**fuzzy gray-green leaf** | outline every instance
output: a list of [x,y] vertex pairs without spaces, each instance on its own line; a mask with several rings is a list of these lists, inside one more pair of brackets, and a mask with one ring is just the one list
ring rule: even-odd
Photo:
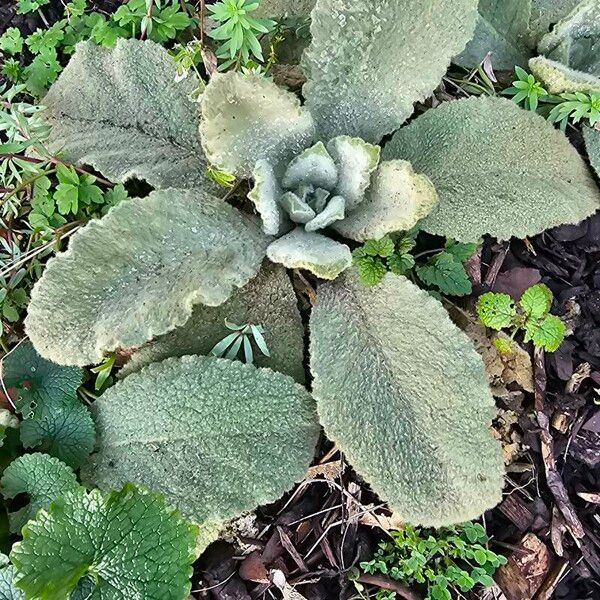
[[305,474],[312,458],[319,430],[313,400],[305,389],[285,375],[236,361],[198,356],[184,356],[152,364],[126,378],[105,392],[93,406],[99,439],[96,452],[82,470],[82,479],[103,489],[114,488],[129,480],[160,492],[186,515],[200,522],[228,519],[262,504],[276,500]]
[[411,523],[437,527],[475,518],[501,500],[503,466],[500,445],[493,439],[490,429],[494,406],[481,359],[466,336],[451,322],[441,303],[403,277],[388,273],[380,284],[370,288],[365,287],[354,272],[350,272],[320,288],[318,302],[311,317],[311,367],[314,377],[314,391],[320,417],[326,432],[357,470],[401,518]]
[[62,364],[86,365],[99,363],[105,354],[120,348],[136,347],[185,323],[198,303],[215,306],[224,302],[236,288],[244,286],[257,272],[263,259],[268,239],[251,219],[225,203],[200,190],[169,190],[155,191],[146,198],[125,201],[116,206],[102,220],[93,221],[71,239],[68,250],[51,260],[33,291],[26,324],[28,335],[41,355]]
[[303,362],[304,346],[303,340],[304,332],[295,294],[287,274],[281,266],[266,263],[257,276],[241,289],[236,291],[228,301],[218,307],[195,306],[192,316],[185,325],[149,343],[136,352],[120,372],[121,377],[137,371],[147,364],[171,357],[195,354],[208,355],[213,347],[228,334],[225,320],[238,324],[261,325],[264,329],[263,336],[270,353],[270,357],[259,354],[255,357],[255,364],[260,367],[265,366],[291,376],[300,383],[304,383],[305,377]]
[[90,42],[79,44],[72,59],[42,102],[48,109],[44,115],[51,127],[50,150],[56,152],[60,151],[67,160],[92,166],[110,180],[122,182],[132,178],[142,179],[156,187],[207,185],[212,185],[204,175],[206,165],[198,132],[199,116],[198,105],[187,97],[199,84],[194,75],[180,82],[175,82],[176,66],[166,50],[151,41],[128,40],[120,39],[112,50]]
[[561,224],[577,223],[594,213],[600,206],[600,193],[585,163],[563,133],[557,130],[540,115],[522,109],[509,100],[489,97],[447,102],[429,111],[395,134],[384,150],[384,159],[401,158],[411,161],[415,170],[425,174],[432,180],[439,195],[439,205],[421,224],[425,231],[461,241],[476,241],[486,233],[504,240],[512,236],[523,238]]
[[413,104],[429,96],[441,80],[453,56],[461,52],[472,35],[477,15],[477,0],[342,0],[317,0],[312,16],[311,31],[313,39],[303,58],[303,65],[308,77],[304,90],[307,104],[317,123],[318,133],[325,141],[337,135],[347,135],[359,137],[368,142],[377,143],[384,135],[397,129],[413,112]]
[[600,178],[600,131],[596,129],[588,127],[584,127],[583,132],[586,148],[590,162]]
[[312,143],[315,131],[312,115],[300,105],[300,100],[293,94],[279,87],[269,79],[260,75],[230,72],[223,74],[214,74],[202,97],[202,119],[200,129],[203,147],[210,162],[220,168],[245,177],[250,176],[257,161],[266,160],[276,168],[282,163],[288,162]]

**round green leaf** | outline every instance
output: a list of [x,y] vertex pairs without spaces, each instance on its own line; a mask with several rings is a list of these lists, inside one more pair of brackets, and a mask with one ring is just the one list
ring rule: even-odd
[[441,304],[402,276],[387,274],[380,284],[370,288],[364,286],[352,270],[335,281],[319,287],[319,298],[311,317],[311,367],[314,377],[314,392],[320,417],[327,434],[347,456],[349,461],[401,518],[410,523],[436,527],[471,520],[496,504],[501,498],[503,467],[500,445],[493,439],[489,428],[495,410],[482,361],[465,334],[452,323]]
[[160,492],[186,515],[199,522],[226,520],[254,507],[276,500],[305,474],[312,458],[319,429],[313,402],[308,392],[287,376],[236,361],[198,356],[186,356],[155,363],[128,377],[103,394],[93,407],[98,434],[97,452],[82,470],[83,479],[104,489],[114,488],[129,480]]
[[100,362],[105,354],[120,348],[136,347],[185,323],[198,303],[215,306],[225,302],[235,288],[244,286],[257,272],[263,259],[268,240],[252,219],[201,190],[169,190],[155,191],[144,199],[138,198],[121,202],[102,219],[93,221],[72,237],[68,250],[51,260],[33,291],[26,324],[27,333],[41,355],[63,364],[85,365]]
[[5,498],[12,499],[21,494],[27,494],[30,502],[16,511],[9,514],[10,530],[14,533],[19,532],[24,524],[35,516],[40,509],[47,507],[60,496],[75,490],[79,487],[74,472],[66,465],[59,460],[46,454],[36,453],[21,456],[13,461],[4,471],[0,483],[0,491]]
[[402,158],[410,161],[416,171],[424,173],[433,181],[440,200],[438,207],[420,223],[425,231],[461,241],[476,241],[486,233],[504,241],[512,236],[523,238],[561,224],[577,223],[595,212],[600,206],[600,193],[584,162],[565,136],[539,115],[519,108],[514,102],[494,97],[481,97],[443,103],[437,108],[429,111],[395,134],[384,150],[384,159]]
[[183,520],[178,513],[168,508],[160,496],[138,489],[128,484],[122,490],[103,496],[98,489],[87,493],[82,487],[57,499],[47,511],[40,512],[35,520],[28,523],[23,530],[23,540],[14,546],[10,556],[17,570],[16,583],[28,596],[48,600],[67,600],[80,581],[93,584],[89,600],[130,600],[134,598],[159,598],[163,600],[183,600],[188,597],[191,587],[189,580],[192,573],[191,563],[195,560],[197,528]]

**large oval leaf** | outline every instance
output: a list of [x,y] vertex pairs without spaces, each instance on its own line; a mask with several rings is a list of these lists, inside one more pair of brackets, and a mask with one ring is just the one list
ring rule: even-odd
[[200,303],[215,306],[224,302],[235,288],[245,285],[258,272],[268,240],[250,218],[201,190],[169,190],[154,191],[149,197],[121,202],[100,220],[92,222],[73,236],[68,250],[49,261],[44,274],[33,290],[25,328],[40,355],[62,364],[83,365],[100,362],[105,353],[121,348],[136,347],[185,323],[192,313],[193,305]]
[[426,113],[395,134],[384,150],[384,159],[408,159],[417,171],[425,174],[432,180],[439,195],[439,206],[420,223],[425,231],[466,242],[475,241],[486,233],[504,240],[513,236],[523,238],[561,224],[576,223],[594,213],[600,206],[600,193],[584,162],[565,136],[539,115],[522,109],[509,100],[489,97],[447,102]]
[[289,278],[284,268],[268,262],[255,278],[244,287],[234,293],[228,301],[218,307],[196,306],[190,319],[181,327],[151,342],[134,354],[130,360],[120,372],[123,376],[139,370],[145,365],[171,357],[194,354],[207,355],[217,343],[231,333],[225,325],[225,320],[239,325],[250,324],[262,326],[270,356],[265,356],[260,352],[255,352],[255,365],[264,366],[291,376],[300,383],[305,383],[305,374],[303,362],[304,352],[304,329],[297,305],[297,300]]
[[91,165],[111,180],[121,182],[134,177],[145,180],[154,187],[181,186],[183,180],[190,186],[210,182],[204,175],[206,166],[198,132],[199,114],[198,105],[187,96],[201,83],[193,76],[176,83],[176,65],[166,50],[151,41],[127,40],[120,39],[112,50],[88,42],[79,44],[73,57],[42,103],[49,108],[44,114],[51,127],[49,148],[54,152],[60,151],[70,161]]
[[398,128],[413,113],[413,104],[429,96],[441,80],[453,56],[461,52],[472,35],[477,15],[477,0],[342,0],[317,0],[312,16],[311,32],[313,39],[303,58],[303,65],[309,78],[304,91],[308,106],[316,121],[319,134],[326,140],[338,135],[356,136],[375,144],[386,134]]
[[93,405],[99,440],[97,451],[81,471],[84,479],[104,489],[117,487],[130,480],[160,492],[186,515],[200,522],[229,519],[244,511],[277,499],[305,474],[312,458],[319,430],[314,403],[307,391],[288,376],[235,361],[197,356],[186,356],[155,363],[128,377],[109,390]]
[[320,417],[328,436],[336,442],[352,464],[403,519],[414,524],[441,526],[474,518],[500,501],[503,469],[500,446],[492,437],[489,428],[494,411],[482,361],[465,334],[454,325],[439,302],[405,278],[388,274],[380,284],[370,289],[361,284],[356,273],[351,270],[333,282],[319,288],[318,302],[311,317],[311,367],[314,377],[314,392]]

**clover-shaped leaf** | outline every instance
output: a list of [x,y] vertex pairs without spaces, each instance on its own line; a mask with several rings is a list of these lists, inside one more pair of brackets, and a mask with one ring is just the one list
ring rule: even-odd
[[86,491],[82,487],[57,499],[23,528],[23,540],[15,545],[10,555],[17,572],[16,584],[27,596],[49,600],[68,600],[72,591],[81,583],[87,586],[93,599],[128,600],[132,598],[160,598],[164,600],[184,600],[190,594],[191,563],[196,559],[196,540],[199,528],[184,521],[178,513],[168,508],[161,496],[138,489],[129,484],[120,491],[104,495],[98,490]]
[[226,520],[262,504],[276,500],[305,474],[312,458],[319,430],[314,404],[308,392],[287,376],[240,362],[201,356],[184,356],[152,364],[126,378],[105,392],[93,406],[98,436],[97,451],[82,469],[83,479],[103,489],[113,489],[130,480],[160,492],[186,515],[199,522]]
[[[121,202],[100,220],[91,222],[71,239],[68,250],[51,260],[33,292],[26,323],[27,332],[39,353],[62,364],[86,365],[100,362],[105,353],[138,346],[185,323],[191,315],[194,304],[202,303],[213,306],[223,303],[237,287],[243,286],[258,272],[268,240],[250,218],[201,190],[169,190],[157,190],[144,199],[137,198]],[[71,301],[73,297],[80,299],[75,305]]]

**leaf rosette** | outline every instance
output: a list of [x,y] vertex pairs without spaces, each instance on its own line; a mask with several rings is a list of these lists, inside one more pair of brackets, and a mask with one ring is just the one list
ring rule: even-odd
[[[494,408],[482,361],[464,334],[451,322],[440,303],[404,277],[390,274],[367,290],[352,272],[348,241],[380,240],[388,233],[416,228],[465,242],[475,242],[487,233],[502,239],[535,234],[554,225],[579,222],[600,207],[600,194],[587,166],[565,136],[544,119],[500,98],[477,98],[443,103],[401,128],[419,102],[431,95],[450,63],[472,36],[477,18],[478,0],[316,0],[311,15],[311,42],[302,59],[307,81],[301,99],[258,73],[215,73],[203,92],[200,115],[190,105],[165,51],[148,41],[120,40],[113,51],[82,44],[44,101],[55,124],[51,138],[73,162],[89,163],[115,182],[141,176],[158,189],[147,197],[126,200],[73,236],[68,250],[52,260],[33,292],[27,322],[28,334],[41,355],[67,365],[87,365],[118,349],[139,350],[138,367],[152,355],[164,361],[147,365],[109,390],[94,410],[98,434],[97,451],[82,468],[87,482],[107,488],[129,481],[159,489],[173,504],[199,520],[223,521],[259,502],[273,501],[305,473],[316,441],[318,414],[326,432],[395,512],[416,524],[445,525],[473,518],[500,500],[503,470],[500,447],[488,431]],[[288,268],[305,269],[330,282],[319,286],[309,328],[314,398],[278,370],[303,380],[291,363],[266,361],[265,369],[199,357],[215,342],[201,344],[180,334],[186,327],[200,337],[217,336],[224,316],[235,322],[255,322],[243,303],[254,296],[237,289],[255,286],[264,302],[260,317],[269,337],[268,313],[285,312],[300,323],[295,298],[283,282],[288,275],[278,266],[277,277],[256,283],[265,255]],[[261,220],[220,200],[199,166],[204,159],[216,169],[252,181],[249,199]],[[141,97],[143,110],[112,111],[121,96],[130,104]],[[174,455],[182,462],[178,474],[165,479]],[[210,503],[194,497],[189,485],[201,485]],[[123,143],[116,151],[105,142],[116,134]],[[128,131],[135,132],[132,152],[125,147]],[[281,329],[288,336],[296,347],[301,334]],[[197,165],[186,182],[189,161]]]

